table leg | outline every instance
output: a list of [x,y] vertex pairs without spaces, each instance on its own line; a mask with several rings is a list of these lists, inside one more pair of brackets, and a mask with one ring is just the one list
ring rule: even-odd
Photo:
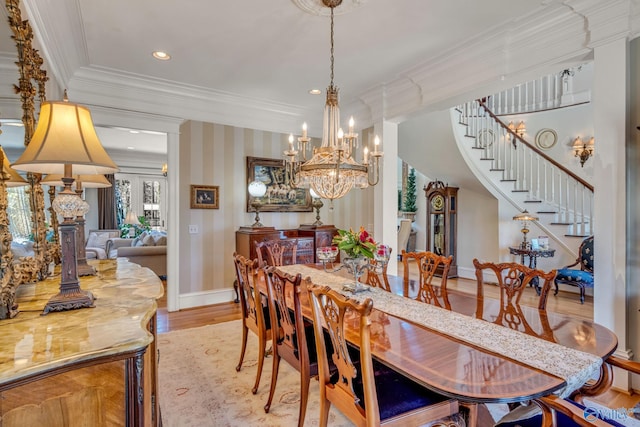
[[466,427],[476,427],[478,420],[478,406],[476,403],[472,403],[460,402],[460,406],[467,409],[468,413],[467,412]]

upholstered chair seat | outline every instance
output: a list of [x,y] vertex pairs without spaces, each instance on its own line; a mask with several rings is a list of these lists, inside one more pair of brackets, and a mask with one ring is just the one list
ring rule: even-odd
[[[585,288],[594,288],[594,278],[593,274],[594,268],[594,238],[591,236],[584,240],[580,246],[578,257],[574,263],[558,270],[555,280],[555,291],[554,295],[557,294],[559,284],[569,285],[578,287],[580,291],[580,301],[584,304],[585,292]],[[574,267],[579,266],[578,269]]]

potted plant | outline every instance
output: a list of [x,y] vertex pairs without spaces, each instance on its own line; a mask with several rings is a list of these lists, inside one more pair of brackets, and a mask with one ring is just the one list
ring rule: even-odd
[[417,198],[416,179],[416,174],[415,169],[411,168],[407,177],[406,193],[404,197],[403,209],[403,216],[414,221],[416,216],[417,208],[416,202]]

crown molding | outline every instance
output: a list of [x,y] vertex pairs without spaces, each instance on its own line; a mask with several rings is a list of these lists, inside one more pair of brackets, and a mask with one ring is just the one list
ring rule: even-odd
[[177,118],[224,124],[228,125],[288,133],[293,129],[299,128],[306,116],[310,116],[312,112],[296,106],[264,100],[250,98],[215,90],[140,76],[97,67],[83,67],[73,77],[69,83],[69,93],[78,102],[90,103],[116,109],[123,108],[127,110],[167,116]]

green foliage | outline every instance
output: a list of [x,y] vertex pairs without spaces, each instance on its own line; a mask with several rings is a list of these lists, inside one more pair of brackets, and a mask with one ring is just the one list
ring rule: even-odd
[[417,199],[416,178],[416,174],[415,169],[411,168],[407,178],[407,184],[406,193],[404,199],[403,209],[401,209],[405,212],[417,212],[417,207],[416,203]]
[[123,238],[129,237],[131,228],[135,229],[134,237],[137,237],[145,231],[149,231],[151,228],[150,224],[147,219],[143,216],[138,216],[138,220],[141,224],[122,224],[120,227],[121,232],[120,236]]

